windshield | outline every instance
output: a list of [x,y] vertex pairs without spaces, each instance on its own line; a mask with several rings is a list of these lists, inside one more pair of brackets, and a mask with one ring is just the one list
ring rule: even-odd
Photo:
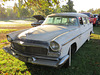
[[44,25],[72,25],[77,26],[78,25],[77,18],[75,17],[68,17],[56,16],[50,16],[48,17],[47,17],[43,24]]

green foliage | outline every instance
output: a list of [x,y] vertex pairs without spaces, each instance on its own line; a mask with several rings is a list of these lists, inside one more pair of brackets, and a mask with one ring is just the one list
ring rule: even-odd
[[1,40],[1,43],[5,43],[9,41],[6,40]]
[[15,13],[17,13],[17,17],[27,17],[29,14],[28,8],[24,8],[23,5],[24,4],[23,0],[18,0],[19,3],[17,5],[16,2],[13,8]]
[[76,10],[72,7],[74,6],[73,1],[69,0],[68,1],[65,6],[64,4],[62,7],[59,7],[55,9],[56,11],[56,13],[67,12],[76,12]]
[[92,7],[91,9],[90,9],[86,11],[81,10],[80,13],[86,12],[90,12],[94,14],[99,14],[100,12],[100,8],[94,10]]
[[100,12],[100,8],[99,8],[95,10],[91,13],[95,14],[99,14]]
[[34,15],[40,15],[38,14],[46,16],[49,14],[53,13],[54,10],[52,9],[58,5],[58,1],[56,0],[36,0],[32,1],[34,0],[29,0],[27,3],[31,4],[29,5],[28,6],[32,5],[31,6],[31,7],[34,11]]
[[68,1],[65,6],[64,4],[62,7],[62,12],[76,12],[76,10],[72,7],[74,6],[73,1],[69,0]]
[[[65,6],[64,4],[61,8],[60,6],[60,2],[62,1],[58,0],[18,0],[18,4],[15,3],[14,7],[12,8],[14,9],[7,9],[7,17],[12,18],[16,18],[31,17],[33,15],[41,15],[46,16],[53,13],[69,12],[75,12],[75,10],[73,8],[74,4],[73,6],[73,1],[69,0],[68,1]],[[2,0],[5,1],[12,1],[10,0]]]
[[8,32],[16,31],[16,29],[0,29],[0,34],[3,33],[10,33]]
[[0,4],[0,17],[1,19],[6,18],[6,14],[5,9],[3,6],[2,8]]
[[90,9],[86,12],[91,12],[91,13],[95,10],[93,9],[94,8]]
[[83,13],[87,11],[82,10],[78,13]]
[[73,1],[69,0],[68,1],[67,5],[69,5],[67,7],[69,12],[72,12],[73,10],[73,5],[74,7]]

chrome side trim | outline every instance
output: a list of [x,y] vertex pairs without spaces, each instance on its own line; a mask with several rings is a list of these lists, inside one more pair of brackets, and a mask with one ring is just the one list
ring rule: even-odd
[[61,45],[63,46],[75,39],[80,36],[81,36],[81,34],[75,37],[69,41]]
[[91,29],[90,27],[89,29],[78,35],[67,42],[61,45],[63,46],[75,39],[83,34],[87,31]]

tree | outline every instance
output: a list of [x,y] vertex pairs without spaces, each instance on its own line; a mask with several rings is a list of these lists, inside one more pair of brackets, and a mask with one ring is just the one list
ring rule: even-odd
[[90,9],[86,12],[91,12],[93,14],[99,14],[100,12],[100,8],[99,8],[95,10],[93,9],[94,8]]
[[[74,3],[73,5],[73,1],[69,0],[68,1],[65,6],[64,4],[61,8],[60,6],[60,2],[62,1],[58,0],[18,0],[19,3],[17,4],[15,4],[14,9],[16,12],[17,14],[18,12],[18,17],[22,17],[23,13],[22,15],[22,11],[23,9],[21,8],[25,8],[28,7],[26,8],[31,9],[35,12],[34,13],[33,15],[42,15],[47,16],[49,14],[54,13],[67,12],[77,12],[73,9]],[[2,1],[6,1],[8,0],[4,0]]]
[[61,13],[62,12],[62,8],[60,6],[56,8],[55,8],[53,13]]
[[94,9],[93,14],[100,14],[100,8],[99,8],[95,10]]
[[20,17],[18,18],[23,17],[24,17],[28,16],[29,12],[28,13],[28,8],[26,7],[27,8],[23,7],[24,2],[22,1],[24,0],[18,0],[19,2],[17,5],[16,2],[13,8],[15,13],[17,13],[17,17]]
[[72,7],[74,6],[73,1],[69,0],[68,1],[65,6],[64,4],[61,8],[60,6],[56,8],[54,12],[56,13],[67,12],[76,12],[76,10]]
[[83,13],[87,11],[82,10],[78,13]]
[[74,7],[73,1],[69,0],[68,0],[67,7],[69,12],[73,12],[73,5]]
[[10,8],[7,8],[6,11],[7,15],[6,13],[7,17],[7,18],[11,19],[16,18],[16,13],[14,13],[14,10]]
[[[34,15],[41,14],[45,16],[47,15],[48,9],[50,13],[53,12],[52,8],[58,6],[59,4],[59,0],[18,0],[19,4],[20,5],[15,5],[16,8],[14,9],[18,10],[18,17],[22,16],[20,15],[21,13],[21,9],[19,9],[25,7],[32,8],[33,11],[34,9]],[[10,1],[8,0],[2,0],[5,1]]]
[[62,7],[62,12],[76,12],[76,10],[72,7],[74,6],[73,1],[69,0],[68,1],[65,6],[64,4]]
[[6,14],[5,8],[3,6],[2,8],[0,4],[0,18],[2,19],[6,18],[7,15]]
[[92,9],[90,9],[86,12],[90,12],[93,13],[94,11],[93,7]]

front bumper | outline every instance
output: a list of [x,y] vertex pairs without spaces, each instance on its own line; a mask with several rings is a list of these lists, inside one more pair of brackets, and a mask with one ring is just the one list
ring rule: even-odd
[[3,48],[5,52],[6,52],[12,55],[22,61],[27,62],[34,64],[42,65],[46,66],[50,66],[55,67],[61,66],[69,59],[69,55],[67,55],[62,58],[46,57],[38,56],[30,56],[26,55],[16,52],[12,49],[11,48],[10,46],[7,46]]

